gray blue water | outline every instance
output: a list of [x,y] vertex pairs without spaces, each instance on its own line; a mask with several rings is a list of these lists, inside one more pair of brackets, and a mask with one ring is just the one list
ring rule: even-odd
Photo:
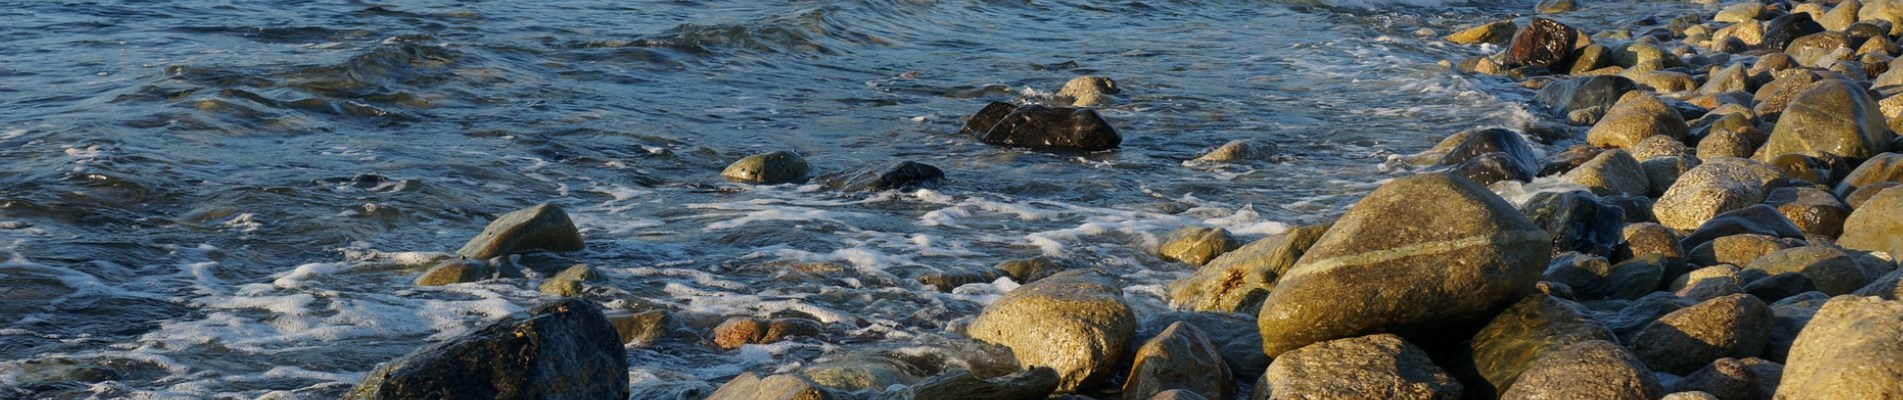
[[[805,314],[828,324],[828,335],[726,352],[684,342],[631,349],[631,385],[678,387],[689,398],[743,371],[779,371],[843,352],[895,348],[981,363],[949,330],[1013,285],[1007,280],[940,293],[911,280],[920,273],[985,269],[1000,261],[1043,255],[1116,272],[1140,314],[1166,309],[1164,286],[1192,267],[1158,260],[1149,250],[1172,229],[1201,225],[1227,227],[1245,240],[1334,217],[1380,182],[1406,172],[1381,167],[1387,156],[1423,150],[1448,133],[1476,126],[1520,126],[1539,119],[1524,104],[1528,94],[1504,79],[1464,76],[1436,64],[1492,51],[1438,40],[1458,27],[1531,12],[1533,2],[1021,1],[410,1],[47,1],[0,1],[0,271],[11,287],[0,292],[0,398],[335,398],[379,362],[532,306],[538,297],[533,278],[427,288],[413,286],[417,262],[457,248],[495,215],[545,201],[568,208],[589,243],[582,252],[540,256],[542,264],[590,263],[610,279],[593,297],[619,309],[667,308],[696,330],[727,316]],[[1121,150],[1088,154],[1049,154],[988,146],[956,133],[964,118],[990,102],[1045,103],[1070,77],[1111,76],[1124,92],[1100,112],[1125,136]],[[772,150],[797,150],[821,173],[906,159],[945,169],[946,184],[931,190],[841,193],[809,185],[747,186],[722,182],[719,171],[737,158]],[[1185,163],[1206,149],[1244,137],[1280,146],[1276,159],[1229,165]],[[1650,5],[1609,1],[1566,18],[1582,27],[1616,27]],[[844,271],[806,274],[787,265],[830,262]]]

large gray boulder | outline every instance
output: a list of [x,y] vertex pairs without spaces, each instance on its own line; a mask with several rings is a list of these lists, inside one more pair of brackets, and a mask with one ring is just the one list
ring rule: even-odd
[[1791,350],[1777,394],[1777,399],[1886,399],[1903,398],[1903,354],[1903,345],[1898,340],[1903,337],[1903,302],[1876,298],[1845,295],[1833,298],[1821,309],[1799,335]]
[[1551,255],[1550,236],[1502,199],[1472,181],[1441,174],[1424,174],[1395,179],[1370,193],[1344,215],[1290,269],[1264,301],[1258,319],[1264,342],[1264,353],[1272,356],[1320,341],[1385,332],[1424,333],[1439,331],[1449,323],[1481,323],[1496,311],[1530,293]]
[[623,399],[629,396],[626,355],[616,331],[596,306],[585,300],[565,298],[533,308],[528,318],[504,320],[418,350],[391,362],[380,365],[368,374],[364,381],[345,395],[345,399],[417,399],[440,398],[523,399]]
[[967,328],[967,334],[973,339],[1010,348],[1021,366],[1027,369],[1045,367],[1055,370],[1060,376],[1057,391],[1072,391],[1079,387],[1102,382],[1113,374],[1126,352],[1136,328],[1136,320],[1115,280],[1096,270],[1073,270],[1056,274],[1010,291],[986,308]]
[[536,206],[504,214],[493,221],[479,234],[471,239],[459,250],[458,254],[473,259],[484,260],[504,255],[537,251],[578,251],[583,249],[584,244],[579,232],[567,214],[558,206],[546,202]]

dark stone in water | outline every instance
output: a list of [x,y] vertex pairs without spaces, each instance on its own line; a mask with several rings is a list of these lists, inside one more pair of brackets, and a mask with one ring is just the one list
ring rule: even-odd
[[1537,66],[1551,68],[1570,54],[1577,38],[1574,29],[1558,22],[1544,18],[1534,18],[1527,26],[1516,33],[1507,50],[1504,66],[1510,69],[1525,66]]
[[1561,193],[1539,193],[1522,207],[1522,212],[1537,225],[1546,230],[1552,236],[1552,250],[1555,254],[1572,251],[1609,258],[1619,243],[1623,241],[1624,209],[1603,203],[1589,193],[1581,190]]
[[1121,141],[1120,135],[1094,110],[1062,107],[1046,107],[1034,105],[1018,106],[1000,102],[992,102],[967,121],[959,133],[973,135],[985,143],[997,145],[1045,150],[1074,151],[1097,151],[1117,148]]
[[1766,23],[1761,43],[1762,48],[1782,51],[1793,41],[1801,37],[1816,33],[1828,31],[1822,25],[1814,21],[1809,14],[1800,12],[1787,14],[1773,19]]
[[482,260],[504,255],[542,250],[553,251],[577,251],[583,249],[584,243],[578,231],[567,214],[558,206],[547,203],[505,214],[490,223],[484,230],[465,244],[457,253],[473,259]]
[[879,191],[896,189],[905,190],[920,188],[937,188],[944,178],[943,171],[931,165],[908,161],[902,161],[882,167],[868,167],[855,170],[832,173],[815,178],[826,188],[845,191]]
[[1626,92],[1637,89],[1637,84],[1625,77],[1605,75],[1585,77],[1553,82],[1540,89],[1533,98],[1536,103],[1549,108],[1554,115],[1563,118],[1575,111],[1593,109],[1609,110]]
[[1451,174],[1471,179],[1484,185],[1506,180],[1530,182],[1538,168],[1538,160],[1531,147],[1521,135],[1510,130],[1497,128],[1487,128],[1467,132],[1466,137],[1441,159],[1439,165],[1452,166]]
[[1690,249],[1713,241],[1721,237],[1744,234],[1758,234],[1781,238],[1803,239],[1805,234],[1773,206],[1758,204],[1723,213],[1713,217],[1683,239],[1681,243],[1684,248]]
[[501,321],[440,343],[423,348],[371,371],[365,380],[343,397],[347,399],[432,399],[443,398],[494,399],[622,399],[628,397],[626,356],[617,332],[596,306],[585,300],[566,298],[533,308],[530,318]]

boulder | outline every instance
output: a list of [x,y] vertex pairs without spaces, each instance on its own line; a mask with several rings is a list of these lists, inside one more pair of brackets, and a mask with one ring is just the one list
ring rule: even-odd
[[1807,292],[1817,291],[1814,281],[1802,273],[1790,272],[1780,272],[1767,277],[1753,280],[1741,287],[1746,293],[1767,302],[1775,302]]
[[622,312],[608,312],[604,314],[617,333],[623,343],[637,347],[644,347],[653,344],[667,336],[675,323],[670,313],[664,310],[648,310],[636,313]]
[[1311,225],[1292,229],[1283,233],[1269,236],[1218,257],[1195,272],[1170,284],[1170,300],[1174,308],[1197,311],[1216,311],[1255,314],[1259,309],[1262,301],[1275,286],[1277,281],[1327,230],[1328,225]]
[[1655,223],[1638,223],[1626,225],[1623,231],[1625,250],[1620,253],[1623,257],[1615,258],[1620,260],[1643,257],[1649,255],[1658,255],[1664,257],[1670,262],[1682,263],[1688,257],[1687,253],[1680,244],[1680,240],[1676,231]]
[[1821,246],[1804,246],[1780,250],[1765,255],[1747,264],[1747,268],[1765,271],[1772,274],[1788,272],[1802,273],[1810,279],[1817,289],[1828,295],[1849,294],[1869,284],[1876,276],[1866,276],[1864,269],[1853,256],[1836,248]]
[[1864,3],[1858,14],[1858,21],[1870,21],[1874,20],[1887,22],[1890,27],[1886,33],[1892,36],[1903,34],[1903,3],[1893,0],[1873,0]]
[[1681,72],[1668,70],[1646,69],[1629,69],[1619,74],[1632,80],[1642,88],[1649,88],[1658,93],[1675,93],[1696,90],[1698,83],[1691,75]]
[[1903,346],[1898,345],[1898,338],[1903,336],[1903,302],[1869,297],[1838,296],[1826,303],[1800,334],[1792,348],[1776,396],[1780,399],[1858,399],[1903,398],[1903,368]]
[[1654,374],[1625,348],[1605,340],[1591,340],[1571,344],[1535,361],[1500,398],[1504,400],[1533,399],[1594,399],[1649,400],[1661,397],[1664,391]]
[[1590,44],[1574,50],[1570,57],[1570,62],[1563,62],[1568,65],[1566,72],[1570,75],[1585,75],[1590,72],[1611,66],[1612,61],[1611,50],[1604,45]]
[[1670,261],[1662,255],[1646,255],[1646,256],[1625,260],[1613,266],[1607,278],[1608,284],[1607,297],[1612,299],[1635,300],[1656,291],[1664,283],[1665,275],[1672,266]]
[[1572,0],[1541,0],[1535,7],[1536,12],[1540,14],[1555,14],[1573,11],[1578,7],[1576,1]]
[[1765,5],[1754,0],[1755,1],[1747,1],[1731,5],[1722,9],[1713,16],[1712,20],[1718,22],[1737,23],[1757,20],[1759,16],[1765,12]]
[[1831,79],[1817,83],[1793,100],[1783,112],[1767,143],[1759,149],[1754,158],[1765,162],[1779,155],[1812,151],[1823,152],[1854,160],[1866,160],[1884,151],[1893,137],[1877,105],[1862,87],[1850,81]]
[[1136,321],[1131,309],[1124,302],[1121,289],[1113,279],[1096,270],[1073,270],[1056,274],[1010,291],[988,306],[967,328],[967,334],[973,339],[1010,348],[1023,368],[1049,367],[1056,371],[1060,377],[1057,391],[1066,392],[1103,381],[1111,376],[1124,356],[1135,329]]
[[1534,17],[1527,26],[1516,33],[1507,48],[1502,65],[1508,69],[1530,66],[1553,68],[1573,50],[1578,33],[1572,28],[1550,19]]
[[1645,196],[1660,197],[1684,174],[1701,164],[1697,158],[1688,156],[1668,156],[1645,160],[1639,165],[1645,176],[1645,180],[1648,185]]
[[1203,162],[1218,163],[1230,163],[1265,160],[1273,158],[1277,152],[1276,144],[1247,139],[1237,139],[1225,143],[1199,156],[1195,160]]
[[729,181],[745,183],[767,184],[800,183],[805,181],[810,166],[799,154],[788,151],[775,151],[766,153],[753,155],[741,159],[731,164],[722,172],[722,176]]
[[1776,361],[1783,361],[1787,360],[1796,339],[1817,313],[1831,298],[1819,291],[1801,293],[1778,301],[1772,305],[1772,311],[1775,318],[1773,328],[1770,333],[1770,342],[1765,351],[1765,358]]
[[1646,195],[1649,190],[1648,178],[1639,161],[1623,150],[1613,149],[1601,153],[1593,159],[1566,173],[1562,178],[1588,188],[1594,194],[1603,196],[1620,195]]
[[788,374],[779,374],[763,377],[753,372],[746,372],[726,383],[705,399],[708,400],[842,400],[849,397],[796,375]]
[[1535,294],[1525,298],[1506,309],[1478,332],[1468,344],[1474,369],[1483,380],[1467,382],[1487,384],[1467,387],[1468,394],[1483,397],[1491,397],[1512,387],[1525,371],[1538,361],[1574,344],[1593,340],[1616,340],[1611,331],[1594,319],[1589,311],[1574,303],[1542,294]]
[[1745,71],[1743,64],[1734,64],[1710,73],[1705,84],[1696,89],[1697,94],[1714,95],[1730,92],[1751,92],[1752,87],[1750,83],[1749,76]]
[[1768,333],[1772,326],[1772,316],[1768,307],[1758,298],[1743,294],[1733,294],[1712,299],[1667,314],[1640,331],[1627,342],[1646,365],[1658,370],[1678,374],[1687,374],[1722,357],[1742,358],[1758,356],[1769,341]]
[[1510,130],[1497,128],[1483,128],[1458,132],[1444,139],[1433,148],[1415,157],[1431,160],[1438,154],[1436,165],[1449,167],[1450,173],[1487,184],[1507,180],[1530,182],[1537,170],[1538,160],[1531,146],[1520,134]]
[[536,206],[504,214],[488,224],[482,232],[471,239],[457,252],[461,255],[476,260],[485,260],[499,256],[537,251],[580,251],[585,246],[579,232],[567,214],[558,206],[546,202]]
[[1681,141],[1668,136],[1655,135],[1642,140],[1632,148],[1628,149],[1634,158],[1641,161],[1650,160],[1663,157],[1681,157],[1690,156],[1690,149]]
[[[1754,162],[1742,159],[1713,158],[1685,173],[1659,198],[1653,211],[1663,226],[1680,230],[1693,230],[1719,214],[1756,204],[1764,200],[1763,183],[1760,179],[1760,172],[1753,169]],[[1741,162],[1715,162],[1718,160],[1736,160]]]
[[1760,45],[1764,49],[1780,50],[1788,48],[1790,43],[1801,37],[1808,35],[1826,31],[1821,25],[1814,21],[1811,15],[1806,13],[1790,13],[1772,19],[1765,23],[1764,36]]
[[965,369],[952,369],[921,381],[911,386],[883,393],[873,398],[877,400],[960,400],[981,398],[991,400],[1043,400],[1056,389],[1060,378],[1053,369],[1039,367],[987,380],[978,378]]
[[1884,252],[1893,257],[1903,257],[1903,190],[1892,189],[1876,194],[1853,211],[1847,219],[1843,233],[1838,239],[1837,244],[1847,249],[1880,252]]
[[1537,91],[1534,100],[1537,104],[1548,108],[1555,115],[1563,118],[1576,111],[1596,109],[1601,110],[1610,110],[1626,93],[1637,89],[1636,84],[1627,78],[1616,76],[1590,76],[1552,82]]
[[1753,113],[1769,120],[1774,120],[1796,99],[1818,83],[1820,79],[1817,73],[1808,70],[1796,69],[1792,69],[1772,73],[1775,79],[1763,85],[1753,94],[1753,98],[1756,102],[1752,109]]
[[1430,331],[1458,321],[1479,321],[1530,292],[1551,255],[1550,237],[1505,201],[1471,180],[1439,174],[1423,174],[1395,179],[1370,193],[1338,220],[1285,274],[1264,302],[1258,319],[1264,341],[1264,352],[1272,356],[1319,341],[1383,332]]
[[1700,158],[1728,157],[1737,158],[1747,158],[1754,154],[1764,141],[1768,139],[1768,135],[1752,127],[1742,129],[1712,129],[1706,137],[1699,141],[1696,152]]
[[1848,30],[1852,24],[1860,21],[1858,15],[1862,7],[1861,2],[1854,0],[1847,0],[1832,8],[1822,16],[1817,18],[1818,23],[1829,31],[1843,32]]
[[1424,351],[1390,333],[1323,341],[1289,351],[1273,360],[1250,399],[1259,400],[1329,398],[1362,399],[1461,399],[1462,385],[1435,364]]
[[826,174],[815,178],[826,188],[844,191],[871,191],[929,189],[938,187],[945,178],[944,172],[935,166],[909,161],[903,161],[882,166],[873,166],[852,170]]
[[1019,106],[1001,102],[993,102],[971,117],[961,129],[960,133],[974,136],[984,143],[1004,146],[1059,151],[1097,151],[1117,148],[1122,138],[1095,110],[1087,109],[1031,105]]
[[[1859,165],[1840,181],[1834,188],[1835,194],[1839,196],[1849,196],[1860,188],[1883,182],[1903,182],[1903,153],[1890,152],[1876,155]],[[1903,72],[1903,68],[1896,71]]]
[[585,264],[578,264],[565,269],[553,276],[544,280],[539,287],[539,291],[546,295],[562,297],[570,297],[578,295],[581,291],[583,282],[598,282],[603,279],[593,268]]
[[1831,237],[1836,237],[1841,233],[1843,225],[1850,212],[1849,208],[1828,191],[1813,187],[1784,187],[1770,191],[1764,203],[1774,207],[1803,233]]
[[1783,366],[1772,362],[1757,358],[1721,358],[1680,380],[1673,388],[1679,391],[1695,391],[1709,393],[1718,399],[1729,400],[1748,400],[1771,399],[1779,383]]
[[1713,217],[1702,224],[1683,239],[1682,245],[1688,248],[1695,248],[1723,237],[1749,234],[1762,235],[1772,238],[1788,238],[1801,239],[1805,237],[1802,231],[1775,208],[1768,205],[1759,204],[1728,211]]
[[1455,44],[1470,45],[1485,43],[1499,45],[1508,43],[1513,37],[1517,29],[1516,24],[1511,20],[1500,20],[1475,26],[1447,35],[1444,39]]
[[[1692,262],[1697,265],[1746,265],[1765,255],[1794,246],[1783,242],[1772,236],[1756,234],[1739,234],[1721,237],[1692,250]],[[1741,285],[1749,280],[1742,277],[1735,282]]]
[[1189,227],[1175,231],[1167,237],[1159,250],[1159,256],[1166,260],[1179,261],[1193,265],[1201,266],[1220,255],[1235,249],[1240,245],[1226,229],[1211,227]]
[[1004,261],[996,264],[993,268],[1006,274],[1019,284],[1027,284],[1063,271],[1073,269],[1069,264],[1047,256],[1038,256],[1029,258]]
[[873,355],[850,355],[814,363],[801,369],[798,375],[816,384],[830,388],[847,391],[856,391],[870,389],[882,391],[886,388],[913,384],[921,380],[919,369],[900,360],[888,357]]
[[598,307],[585,300],[566,298],[534,307],[527,318],[507,319],[423,348],[388,363],[381,364],[344,397],[348,399],[496,398],[582,399],[628,398],[626,354],[616,333]]
[[1090,76],[1079,76],[1070,80],[1055,94],[1057,97],[1069,99],[1072,107],[1093,107],[1103,105],[1110,102],[1110,95],[1120,94],[1120,90],[1117,86],[1115,81],[1108,77]]
[[713,342],[722,349],[735,349],[750,344],[770,344],[801,336],[817,336],[825,329],[818,321],[802,318],[779,318],[764,320],[736,315],[724,321],[713,330]]
[[1893,182],[1878,182],[1861,187],[1844,197],[1845,203],[1849,206],[1853,213],[1865,203],[1887,190],[1893,188],[1903,186],[1903,183]]
[[1591,194],[1579,191],[1563,192],[1544,192],[1537,194],[1523,205],[1521,210],[1533,223],[1550,234],[1553,251],[1557,253],[1571,251],[1607,257],[1611,256],[1623,240],[1622,231],[1625,224],[1623,209],[1602,203]]
[[1587,133],[1587,142],[1591,145],[1608,148],[1632,148],[1648,137],[1661,135],[1682,140],[1686,135],[1688,128],[1685,121],[1678,112],[1655,97],[1641,92],[1628,92],[1619,99]]
[[1610,282],[1611,266],[1607,260],[1599,256],[1569,252],[1556,255],[1542,274],[1541,281],[1562,284],[1571,289],[1577,299],[1595,300],[1605,297],[1609,290]]
[[1849,59],[1853,56],[1850,37],[1841,32],[1825,31],[1802,36],[1791,41],[1785,50],[1795,61],[1801,65],[1814,68],[1827,68],[1839,61]]
[[1136,399],[1149,398],[1168,390],[1185,390],[1207,397],[1221,399],[1233,399],[1236,383],[1217,349],[1199,329],[1179,321],[1172,324],[1137,350],[1134,363],[1122,388],[1126,398]]

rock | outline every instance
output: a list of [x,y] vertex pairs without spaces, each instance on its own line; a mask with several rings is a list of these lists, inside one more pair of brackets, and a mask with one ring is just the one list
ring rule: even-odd
[[1780,50],[1785,49],[1798,38],[1808,35],[1826,31],[1823,27],[1812,19],[1811,15],[1803,13],[1792,13],[1774,18],[1765,23],[1764,36],[1760,46],[1767,49]]
[[1219,399],[1234,399],[1235,381],[1216,348],[1198,328],[1177,321],[1138,349],[1133,366],[1123,386],[1125,397],[1134,399],[1149,398],[1164,391],[1180,389]]
[[953,369],[926,379],[912,386],[888,392],[875,397],[876,400],[958,400],[979,398],[993,400],[1043,400],[1057,388],[1060,376],[1052,369],[1039,367],[988,380],[979,379],[964,369]]
[[1661,224],[1674,229],[1685,230],[1695,229],[1719,214],[1761,202],[1764,196],[1763,184],[1757,171],[1752,170],[1752,165],[1742,165],[1737,162],[1712,162],[1716,160],[1735,160],[1761,167],[1764,165],[1741,159],[1728,159],[1712,158],[1682,175],[1657,201],[1654,212]]
[[1159,250],[1159,255],[1166,260],[1179,261],[1193,265],[1200,266],[1217,257],[1238,247],[1239,243],[1224,228],[1200,227],[1187,227],[1171,233]]
[[1664,391],[1654,375],[1633,355],[1621,346],[1605,340],[1591,340],[1572,344],[1534,362],[1514,385],[1505,392],[1500,399],[1611,399],[1650,400],[1662,396]]
[[1656,222],[1656,217],[1651,213],[1655,203],[1651,198],[1643,196],[1607,196],[1601,198],[1601,203],[1622,209],[1624,216],[1624,221],[1628,223],[1645,223]]
[[495,278],[511,278],[522,277],[521,273],[513,267],[502,268],[484,261],[468,259],[457,259],[443,262],[432,267],[416,279],[413,283],[419,286],[441,286],[459,283],[470,283]]
[[1634,68],[1623,71],[1619,74],[1632,80],[1641,87],[1649,88],[1658,93],[1675,93],[1695,90],[1698,86],[1697,82],[1688,74],[1669,70],[1643,69]]
[[1612,299],[1635,300],[1655,291],[1660,287],[1671,264],[1663,255],[1648,255],[1643,257],[1626,260],[1613,266],[1607,279],[1609,285],[1607,297]]
[[766,153],[753,155],[741,159],[731,164],[722,172],[722,176],[729,181],[745,183],[768,184],[797,183],[804,182],[810,167],[804,159],[796,153],[788,151],[774,151]]
[[[1504,306],[1531,292],[1551,254],[1550,237],[1501,198],[1470,180],[1439,174],[1423,174],[1398,178],[1374,190],[1339,219],[1279,281],[1262,306],[1258,319],[1262,332],[1265,353],[1273,356],[1314,342],[1379,332],[1402,332],[1488,318],[1487,312]],[[1433,199],[1434,207],[1422,207],[1421,199]]]
[[1071,99],[1071,107],[1094,107],[1109,103],[1109,95],[1121,93],[1115,81],[1107,77],[1091,76],[1079,76],[1068,81],[1055,95],[1058,97]]
[[1134,333],[1136,321],[1131,309],[1124,303],[1121,290],[1113,279],[1095,270],[1074,270],[1060,273],[1010,291],[986,308],[966,330],[972,339],[1009,347],[1024,368],[1047,367],[1054,369],[1060,377],[1057,391],[1066,392],[1103,381],[1112,375]]
[[1533,100],[1538,104],[1548,108],[1555,116],[1564,117],[1576,111],[1595,109],[1610,110],[1627,92],[1637,89],[1636,84],[1627,78],[1616,76],[1590,76],[1553,82],[1539,89]]
[[1512,20],[1500,20],[1464,29],[1448,35],[1444,39],[1455,44],[1470,45],[1485,43],[1500,45],[1508,43],[1512,38],[1517,28]]
[[1044,256],[1023,259],[1009,260],[996,264],[993,268],[1007,274],[1015,281],[1021,284],[1026,284],[1072,268],[1056,259]]
[[1772,323],[1771,312],[1763,302],[1749,295],[1734,294],[1708,300],[1665,315],[1635,335],[1629,342],[1632,349],[1645,364],[1658,370],[1678,374],[1687,374],[1722,357],[1743,358],[1757,356],[1765,348]]
[[1689,156],[1690,151],[1683,142],[1667,136],[1659,136],[1655,135],[1642,140],[1629,150],[1634,158],[1643,161],[1666,157],[1678,157]]
[[1780,250],[1766,255],[1750,263],[1747,268],[1761,270],[1771,273],[1793,272],[1802,273],[1811,279],[1818,289],[1828,295],[1838,295],[1851,293],[1868,284],[1875,276],[1866,276],[1864,270],[1854,257],[1840,250],[1831,247],[1815,246],[1805,246]]
[[1885,190],[1864,202],[1850,214],[1837,244],[1847,249],[1889,253],[1893,257],[1903,257],[1903,190]]
[[801,318],[780,318],[764,320],[741,316],[735,316],[727,319],[714,329],[714,343],[722,349],[736,349],[748,344],[766,344],[780,342],[794,337],[819,335],[824,329],[818,321]]
[[1845,202],[1849,206],[1853,213],[1865,203],[1885,191],[1891,188],[1898,187],[1903,185],[1896,182],[1878,182],[1857,189],[1847,196],[1845,196]]
[[1204,162],[1227,163],[1268,160],[1274,157],[1277,152],[1277,146],[1271,143],[1261,142],[1248,139],[1237,139],[1226,143],[1199,156],[1196,160]]
[[1468,394],[1480,397],[1491,397],[1512,388],[1525,371],[1538,361],[1573,344],[1596,340],[1616,340],[1611,331],[1591,317],[1590,312],[1574,303],[1544,295],[1537,294],[1526,297],[1505,310],[1473,336],[1469,346],[1475,370],[1483,380],[1469,383],[1487,383],[1467,388]]
[[1851,44],[1851,39],[1841,32],[1824,31],[1800,37],[1792,41],[1784,51],[1801,65],[1816,68],[1827,68],[1838,61],[1850,59],[1854,56]]
[[1702,94],[1715,95],[1730,92],[1751,92],[1749,77],[1745,72],[1743,64],[1733,64],[1722,69],[1710,73],[1705,84],[1697,89],[1697,93]]
[[669,332],[674,323],[671,314],[663,310],[650,310],[637,313],[619,312],[609,312],[604,314],[617,333],[622,343],[639,347],[644,347],[652,344],[665,337]]
[[591,267],[585,264],[579,264],[563,270],[553,277],[545,279],[539,288],[540,292],[546,295],[562,297],[570,297],[578,295],[582,289],[582,282],[597,282],[603,279]]
[[621,342],[599,308],[585,300],[566,298],[534,307],[527,318],[507,319],[423,348],[388,363],[381,364],[344,397],[348,399],[494,398],[588,399],[627,398],[629,393],[627,359]]
[[1753,107],[1752,112],[1769,120],[1774,120],[1797,98],[1808,91],[1811,87],[1816,85],[1820,79],[1816,73],[1806,70],[1793,69],[1774,73],[1775,79],[1763,85],[1752,96],[1757,103]]
[[1822,307],[1831,297],[1815,291],[1801,293],[1778,301],[1772,305],[1773,314],[1775,318],[1773,328],[1770,333],[1771,340],[1765,351],[1765,358],[1777,361],[1787,360],[1791,349],[1800,333]]
[[1505,180],[1531,181],[1538,162],[1531,147],[1520,134],[1510,130],[1495,128],[1484,128],[1457,132],[1442,140],[1434,148],[1413,157],[1419,160],[1437,160],[1433,164],[1452,167],[1450,173],[1488,184]]
[[1887,34],[1892,36],[1903,34],[1903,5],[1893,0],[1875,0],[1864,3],[1858,14],[1858,20],[1863,21],[1879,20],[1890,24]]
[[1577,9],[1577,3],[1573,0],[1541,0],[1535,7],[1537,13],[1542,14],[1555,14],[1573,11]]
[[911,385],[921,380],[919,369],[899,360],[881,356],[865,355],[852,355],[819,362],[802,368],[799,375],[812,383],[834,389],[849,391],[857,391],[867,389],[882,390],[894,386]]
[[1638,223],[1626,225],[1622,232],[1626,245],[1625,250],[1618,259],[1640,258],[1649,255],[1658,255],[1664,257],[1669,261],[1682,262],[1688,258],[1685,250],[1681,247],[1679,237],[1675,231],[1655,223]]
[[1903,346],[1897,346],[1897,337],[1903,337],[1903,302],[1866,297],[1838,296],[1826,303],[1796,339],[1776,394],[1778,399],[1856,399],[1903,398],[1903,375]]
[[1601,257],[1571,252],[1556,255],[1542,274],[1542,281],[1562,284],[1574,291],[1577,299],[1601,299],[1609,292],[1611,267],[1607,260]]
[[941,292],[951,292],[958,287],[969,284],[994,282],[999,278],[1007,275],[1006,272],[994,269],[989,270],[972,268],[949,267],[942,270],[927,272],[913,277],[915,281]]
[[[1639,164],[1645,176],[1645,180],[1648,184],[1647,191],[1644,195],[1656,197],[1662,196],[1683,174],[1700,165],[1697,158],[1686,156],[1669,156],[1645,160]],[[1664,136],[1654,136],[1660,139]]]
[[[1882,182],[1903,182],[1903,153],[1883,153],[1874,156],[1860,164],[1846,176],[1835,186],[1834,191],[1838,196],[1849,196],[1860,188]],[[1897,71],[1903,72],[1903,68]]]
[[1851,25],[1859,21],[1858,15],[1862,7],[1860,2],[1853,0],[1848,0],[1837,5],[1817,20],[1826,30],[1840,32],[1848,30]]
[[1261,239],[1216,258],[1193,274],[1170,284],[1170,301],[1174,307],[1186,310],[1236,312],[1255,314],[1278,280],[1327,230],[1328,225],[1311,225],[1292,229],[1286,232]]
[[1694,248],[1722,237],[1747,234],[1764,235],[1773,238],[1804,238],[1803,232],[1781,214],[1778,210],[1767,205],[1758,204],[1730,211],[1714,216],[1684,238],[1682,246]]
[[1743,158],[1748,158],[1768,139],[1768,135],[1754,129],[1730,130],[1714,130],[1697,145],[1697,154],[1702,158],[1724,157]]
[[841,400],[847,397],[796,375],[786,374],[778,374],[761,378],[757,373],[745,372],[722,386],[705,400]]
[[1668,292],[1654,292],[1632,302],[1624,308],[1618,310],[1610,317],[1603,320],[1607,327],[1624,341],[1628,341],[1640,331],[1663,316],[1670,313],[1697,303],[1696,301],[1685,299]]
[[1035,105],[1017,106],[1008,103],[992,102],[967,121],[959,133],[972,135],[987,144],[1057,151],[1097,151],[1117,148],[1121,141],[1121,136],[1096,112],[1089,109],[1044,107]]
[[1461,399],[1462,386],[1443,370],[1434,364],[1424,351],[1391,334],[1374,335],[1324,341],[1289,351],[1274,359],[1250,398],[1257,400],[1330,398],[1403,399]]
[[1725,7],[1712,17],[1712,21],[1734,23],[1752,21],[1756,20],[1765,10],[1765,5],[1756,1],[1748,1]]
[[826,174],[815,178],[826,188],[844,191],[869,191],[929,189],[938,187],[945,178],[944,172],[935,166],[909,161],[902,161],[881,167],[877,166],[867,167],[854,170]]
[[1687,376],[1674,387],[1677,391],[1694,391],[1708,393],[1718,399],[1731,400],[1754,400],[1771,398],[1779,382],[1783,367],[1781,365],[1757,358],[1721,358],[1710,364]]
[[1813,187],[1786,187],[1772,190],[1764,203],[1774,207],[1803,233],[1834,237],[1840,235],[1844,223],[1850,212],[1849,208],[1829,192]]
[[1532,222],[1550,234],[1553,252],[1573,251],[1606,257],[1611,256],[1619,243],[1623,241],[1622,234],[1624,224],[1623,209],[1601,203],[1589,193],[1576,191],[1566,192],[1545,192],[1537,194],[1523,205],[1522,211]]
[[1819,82],[1799,96],[1785,109],[1766,144],[1759,149],[1754,159],[1766,161],[1783,154],[1820,151],[1855,160],[1864,160],[1882,152],[1892,137],[1876,102],[1859,86],[1849,81],[1832,79]]
[[1571,75],[1581,75],[1610,66],[1612,61],[1609,48],[1602,45],[1592,44],[1574,50],[1571,56],[1567,72]]
[[1645,171],[1637,160],[1624,150],[1615,149],[1602,152],[1590,161],[1566,173],[1562,178],[1586,187],[1595,194],[1604,196],[1621,195],[1646,195],[1649,189],[1649,185]]
[[1595,146],[1610,148],[1632,148],[1645,138],[1660,135],[1682,140],[1686,136],[1687,125],[1677,112],[1653,96],[1640,92],[1626,94],[1608,110],[1604,118],[1600,119],[1587,133],[1587,142]]
[[1693,391],[1691,392],[1680,392],[1668,394],[1659,400],[1723,400],[1708,393]]
[[1774,302],[1803,293],[1815,291],[1816,287],[1814,282],[1807,276],[1801,273],[1791,272],[1780,272],[1767,277],[1751,281],[1742,287],[1745,292],[1766,302]]
[[[1738,265],[1746,265],[1762,256],[1791,246],[1781,243],[1774,237],[1756,234],[1739,234],[1719,238],[1693,249],[1692,262],[1698,265],[1717,265],[1721,264]],[[1748,280],[1740,279],[1736,282],[1741,285]]]
[[[1762,44],[1764,33],[1764,26],[1758,21],[1753,20],[1734,23],[1719,29],[1713,33],[1713,39],[1714,49],[1732,51],[1740,51],[1749,50],[1743,47],[1756,47]],[[1730,41],[1734,45],[1722,47],[1716,45]]]
[[537,251],[580,251],[585,246],[579,232],[565,212],[558,206],[546,202],[536,206],[504,214],[493,221],[479,234],[468,241],[457,253],[463,256],[477,260],[485,260],[499,256]]
[[1208,398],[1190,391],[1179,389],[1174,389],[1158,393],[1153,396],[1148,398],[1148,400],[1210,400]]
[[1552,68],[1573,50],[1577,34],[1573,28],[1549,19],[1535,17],[1528,25],[1515,34],[1506,51],[1503,66],[1509,69],[1525,66],[1538,66]]

